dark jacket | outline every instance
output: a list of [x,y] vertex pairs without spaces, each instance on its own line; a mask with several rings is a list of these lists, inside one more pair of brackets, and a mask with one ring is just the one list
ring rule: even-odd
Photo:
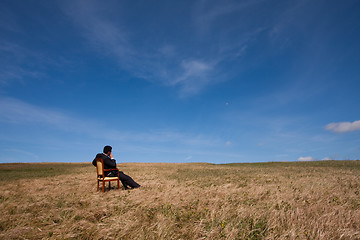
[[98,153],[100,154],[97,154],[95,158],[92,162],[93,165],[96,166],[96,158],[100,158],[103,159],[104,165],[104,169],[112,169],[116,168],[116,160],[114,159],[112,159],[106,155],[102,153]]

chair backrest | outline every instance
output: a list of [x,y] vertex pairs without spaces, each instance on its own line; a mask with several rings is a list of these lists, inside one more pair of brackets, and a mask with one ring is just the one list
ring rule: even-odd
[[104,166],[103,159],[99,158],[96,158],[96,159],[97,175],[100,176],[104,177]]

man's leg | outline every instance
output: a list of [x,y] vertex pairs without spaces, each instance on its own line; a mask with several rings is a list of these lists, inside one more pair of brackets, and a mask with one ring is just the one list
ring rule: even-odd
[[119,171],[119,176],[120,180],[124,186],[126,190],[129,187],[133,188],[137,188],[141,186],[140,185],[134,181],[131,177],[125,174],[121,171]]

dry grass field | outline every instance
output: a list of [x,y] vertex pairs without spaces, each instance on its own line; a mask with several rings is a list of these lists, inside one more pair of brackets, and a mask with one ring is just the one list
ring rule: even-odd
[[117,166],[141,184],[143,188],[131,190],[118,190],[114,188],[104,193],[97,191],[95,167],[89,164],[0,164],[0,239],[360,239],[360,161],[323,161],[317,162],[235,164],[217,165],[202,163],[174,164],[162,163],[128,163]]

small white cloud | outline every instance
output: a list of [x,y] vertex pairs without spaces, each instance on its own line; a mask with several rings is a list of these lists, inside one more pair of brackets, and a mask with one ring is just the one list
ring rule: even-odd
[[329,131],[332,131],[338,133],[350,132],[353,131],[360,130],[360,120],[356,120],[358,121],[350,122],[345,122],[331,123],[325,126],[325,129]]
[[192,159],[192,156],[187,156],[185,159],[185,160],[189,160]]
[[326,157],[321,160],[326,160],[324,161],[329,160],[334,160],[332,158]]
[[183,70],[183,72],[180,77],[177,78],[170,83],[173,85],[181,84],[184,85],[190,85],[185,87],[189,88],[198,88],[201,86],[205,85],[207,80],[206,77],[208,74],[212,69],[212,68],[211,64],[203,61],[197,60],[184,60],[181,65]]
[[298,161],[314,161],[318,160],[310,156],[306,157],[300,157],[299,156]]

